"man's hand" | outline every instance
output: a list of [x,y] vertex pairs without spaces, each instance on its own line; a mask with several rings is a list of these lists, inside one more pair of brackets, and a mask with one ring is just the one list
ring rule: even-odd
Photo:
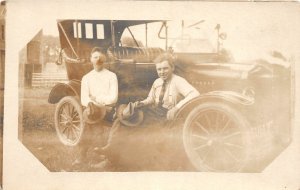
[[104,103],[99,101],[98,99],[97,101],[97,97],[93,96],[90,95],[90,100],[97,106],[102,107],[106,105]]
[[144,103],[140,101],[136,101],[135,103],[134,101],[135,108],[140,108],[144,106],[145,104]]
[[175,118],[176,112],[177,114],[178,108],[176,107],[174,107],[168,111],[167,114],[167,120],[173,120]]
[[96,102],[96,97],[95,96],[91,96],[90,94],[90,99],[94,102]]

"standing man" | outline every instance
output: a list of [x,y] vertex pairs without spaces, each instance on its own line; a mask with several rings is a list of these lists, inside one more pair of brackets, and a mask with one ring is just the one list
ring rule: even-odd
[[175,115],[179,109],[187,102],[192,99],[200,95],[198,91],[190,84],[183,78],[173,73],[174,71],[173,59],[171,55],[167,54],[161,56],[157,59],[156,68],[159,78],[155,80],[149,93],[148,97],[144,100],[136,103],[138,107],[151,106],[152,110],[160,117],[165,117],[169,120],[174,119]]
[[[88,73],[82,78],[81,87],[81,102],[82,106],[86,107],[83,114],[86,129],[80,142],[80,153],[79,158],[74,161],[73,165],[81,164],[83,162],[87,162],[84,164],[88,164],[88,167],[92,167],[97,168],[97,164],[103,167],[103,163],[90,163],[87,158],[87,153],[92,144],[92,140],[95,135],[97,135],[96,130],[97,126],[93,126],[93,124],[103,120],[104,117],[110,115],[117,101],[118,95],[118,83],[116,74],[104,68],[104,63],[106,59],[105,55],[100,48],[96,47],[92,49],[91,54],[90,61],[93,65],[93,70]],[[104,139],[97,136],[93,139]]]

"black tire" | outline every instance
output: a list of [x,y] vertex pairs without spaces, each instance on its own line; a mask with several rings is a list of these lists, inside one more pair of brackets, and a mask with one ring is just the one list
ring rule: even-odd
[[183,140],[185,151],[189,159],[195,168],[200,171],[223,172],[238,172],[244,167],[248,160],[250,139],[248,129],[248,123],[240,113],[226,104],[218,102],[209,102],[200,104],[191,111],[184,122],[183,135]]
[[55,114],[55,127],[57,135],[58,136],[60,141],[65,145],[70,146],[75,146],[79,143],[83,133],[84,129],[84,124],[83,120],[82,107],[78,99],[74,97],[70,96],[66,96],[60,100],[56,107]]

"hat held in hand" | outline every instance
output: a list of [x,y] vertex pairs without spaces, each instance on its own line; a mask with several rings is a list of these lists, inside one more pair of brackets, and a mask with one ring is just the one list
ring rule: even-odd
[[119,118],[120,122],[126,126],[136,126],[140,125],[143,121],[144,117],[143,111],[136,109],[136,104],[135,104],[131,102],[127,104],[128,105],[122,104],[120,105],[117,110],[117,117]]
[[98,123],[104,119],[106,113],[106,109],[105,106],[103,106],[95,105],[94,103],[90,102],[89,102],[87,107],[86,108],[83,112],[83,118],[84,122],[88,123],[89,124],[94,124]]

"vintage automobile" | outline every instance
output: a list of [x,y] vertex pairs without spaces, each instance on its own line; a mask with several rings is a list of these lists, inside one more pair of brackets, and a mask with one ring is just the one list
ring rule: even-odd
[[[159,55],[166,52],[172,53],[175,58],[175,72],[189,81],[192,85],[198,89],[201,95],[187,103],[177,112],[175,126],[182,130],[182,142],[188,158],[196,170],[203,171],[234,172],[241,171],[251,158],[251,151],[260,142],[267,143],[261,140],[267,134],[272,137],[270,141],[275,141],[283,147],[288,145],[291,140],[292,103],[293,99],[291,66],[286,58],[278,52],[274,52],[271,56],[274,63],[265,59],[257,60],[247,63],[235,63],[221,46],[226,34],[220,32],[220,24],[214,28],[215,33],[216,47],[209,52],[198,46],[209,44],[203,38],[198,40],[186,32],[205,22],[203,20],[188,25],[182,20],[177,30],[182,33],[178,36],[171,34],[170,21],[150,20],[58,20],[58,27],[62,52],[57,63],[65,64],[69,81],[67,84],[60,83],[53,87],[50,93],[48,103],[56,104],[55,119],[55,126],[58,137],[63,144],[70,146],[78,145],[84,131],[83,110],[80,101],[81,78],[92,69],[89,59],[91,49],[96,46],[103,48],[107,53],[108,62],[104,66],[117,74],[119,85],[119,95],[118,104],[125,104],[146,97],[153,82],[157,77],[154,60]],[[151,31],[158,37],[161,47],[149,47],[149,38]],[[194,47],[192,52],[187,52],[187,46]],[[156,27],[156,31],[150,30],[150,26]],[[145,30],[142,34],[136,26]]]

